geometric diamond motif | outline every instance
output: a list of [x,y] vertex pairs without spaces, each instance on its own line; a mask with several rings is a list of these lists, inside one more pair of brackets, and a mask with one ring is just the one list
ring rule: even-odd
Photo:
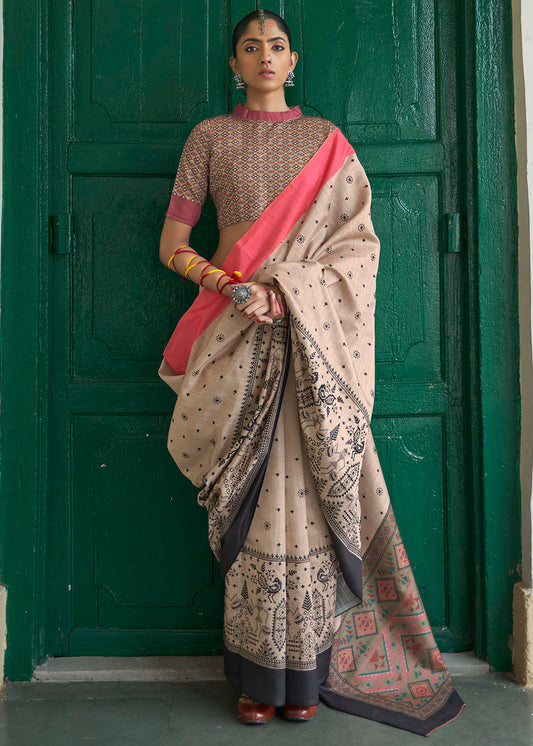
[[433,671],[440,671],[446,669],[446,664],[439,649],[435,648],[429,652],[430,661],[431,667]]
[[352,670],[355,668],[354,660],[353,656],[353,652],[351,648],[341,649],[338,653],[338,667],[339,671],[344,672]]
[[364,636],[376,634],[377,631],[375,615],[375,611],[367,611],[367,612],[354,613],[354,620],[357,637],[364,637]]
[[378,599],[381,601],[398,601],[398,596],[394,579],[392,578],[387,579],[377,580]]
[[398,568],[403,569],[401,568],[408,567],[409,563],[404,543],[400,543],[394,547]]
[[418,682],[409,684],[409,686],[412,696],[417,699],[432,696],[433,692],[430,685],[428,681],[419,681]]
[[[432,720],[437,715],[443,719],[437,727],[451,719],[446,713],[454,689],[444,661],[435,641],[410,565],[401,568],[405,561],[404,549],[392,508],[389,508],[387,517],[364,556],[363,592],[365,600],[360,612],[353,608],[346,616],[341,629],[346,666],[350,657],[345,654],[349,645],[353,651],[355,678],[353,672],[344,674],[338,670],[328,681],[328,688],[360,703],[365,716],[375,720],[375,707],[402,716],[405,729],[411,730],[409,723],[417,724],[412,732],[421,733],[420,724],[425,723],[429,732],[435,729]],[[458,700],[454,707],[454,716],[460,712],[462,706]],[[373,621],[377,631],[372,638]],[[371,622],[370,610],[376,613]]]

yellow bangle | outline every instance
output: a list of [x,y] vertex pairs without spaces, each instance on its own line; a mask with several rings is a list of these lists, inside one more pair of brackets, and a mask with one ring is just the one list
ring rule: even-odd
[[196,263],[186,269],[184,276],[186,278],[187,278],[189,271],[196,266],[202,262],[196,262]]
[[[222,274],[226,274],[227,273],[223,270],[216,268],[218,269],[210,270],[210,271],[205,273],[205,275],[202,275],[202,281],[203,279],[203,278],[212,273],[221,272]],[[218,283],[221,278],[219,278],[219,280],[217,281],[217,285]]]
[[189,248],[191,252],[192,252],[196,254],[198,253],[193,249],[184,244],[177,247],[170,257],[167,263],[167,266],[170,270],[170,265],[173,260],[178,252],[183,249],[185,248]]
[[198,252],[195,252],[195,256],[193,256],[188,260],[186,265],[185,270],[184,276],[186,277],[187,275],[188,270],[189,272],[191,262],[193,262],[195,258],[199,256],[197,253]]
[[212,273],[216,272],[220,272],[225,273],[225,271],[220,269],[215,269],[213,270],[209,270],[211,271],[204,273],[206,274],[202,276],[206,276]]

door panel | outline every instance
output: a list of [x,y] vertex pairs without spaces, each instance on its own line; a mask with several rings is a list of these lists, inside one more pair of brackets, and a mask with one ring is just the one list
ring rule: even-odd
[[[296,4],[303,9],[303,28],[305,81],[307,90],[306,103],[320,115],[326,110],[330,119],[343,124],[347,136],[352,142],[428,140],[436,137],[436,114],[437,108],[435,67],[437,39],[435,35],[435,4],[419,0],[339,2],[328,8],[327,18],[320,0],[306,0],[300,3],[287,3],[291,11]],[[295,13],[293,28],[298,29],[298,20]]]
[[389,178],[379,177],[372,180],[373,221],[379,228],[379,237],[384,249],[381,253],[378,277],[376,320],[376,376],[379,381],[412,382],[438,382],[441,378],[441,320],[440,287],[439,204],[437,179],[432,174]]
[[[199,120],[231,110],[242,98],[227,64],[233,26],[251,7],[242,0],[229,4],[159,0],[56,0],[51,20],[58,43],[50,71],[54,101],[65,103],[51,114],[52,203],[57,213],[72,212],[75,238],[70,253],[51,255],[53,322],[51,485],[48,509],[47,646],[50,655],[105,654],[199,654],[221,650],[222,582],[206,541],[206,516],[196,502],[196,492],[175,466],[166,449],[166,436],[175,397],[156,374],[163,350],[179,318],[197,294],[196,286],[169,272],[158,260],[159,236],[181,149],[188,133]],[[469,577],[466,573],[469,534],[464,486],[461,254],[446,252],[445,214],[458,211],[459,198],[455,84],[455,7],[451,0],[428,4],[420,0],[357,2],[342,0],[327,9],[317,0],[283,2],[283,13],[293,31],[293,46],[299,53],[295,89],[287,89],[287,103],[336,122],[354,146],[368,174],[373,189],[373,222],[381,242],[376,321],[376,401],[373,431],[402,535],[436,636],[443,650],[470,649]],[[208,199],[190,242],[209,257],[217,244],[216,215]]]
[[73,367],[70,378],[81,384],[82,379],[125,380],[153,379],[154,363],[161,355],[161,345],[172,332],[182,304],[191,302],[197,292],[189,282],[177,290],[177,278],[169,273],[159,260],[157,251],[160,229],[159,215],[168,195],[168,179],[159,178],[76,176],[72,179],[75,215],[76,249],[72,257],[73,279]]
[[75,101],[72,124],[74,140],[109,140],[124,142],[149,140],[174,142],[185,139],[192,123],[225,109],[227,75],[221,62],[227,56],[227,36],[220,31],[226,27],[225,5],[213,0],[202,0],[192,3],[164,0],[77,0],[73,5],[74,72],[71,82]]
[[101,627],[127,628],[136,627],[190,629],[197,625],[199,617],[219,618],[218,598],[205,592],[213,584],[213,570],[207,542],[204,511],[195,502],[184,495],[184,480],[176,479],[174,464],[166,457],[167,416],[79,415],[73,418],[73,478],[77,487],[73,502],[74,576],[77,580],[74,589],[74,628]]

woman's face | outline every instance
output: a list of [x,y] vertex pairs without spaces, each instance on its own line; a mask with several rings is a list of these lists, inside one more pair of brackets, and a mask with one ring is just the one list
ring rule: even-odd
[[[246,31],[240,38],[236,47],[237,57],[230,57],[230,65],[233,71],[240,73],[248,88],[254,88],[263,92],[273,91],[284,85],[289,69],[294,69],[298,56],[296,52],[290,52],[288,38],[273,19],[265,18],[264,33],[261,33],[260,25],[258,20],[251,21]],[[272,71],[267,74],[266,70]]]

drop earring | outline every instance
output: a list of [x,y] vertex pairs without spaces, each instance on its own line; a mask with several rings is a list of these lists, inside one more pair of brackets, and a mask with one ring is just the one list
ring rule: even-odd
[[289,69],[288,73],[287,78],[284,85],[288,87],[294,86],[294,73],[293,71]]
[[236,85],[236,89],[244,89],[246,88],[246,84],[243,79],[239,73],[234,73],[234,78]]

